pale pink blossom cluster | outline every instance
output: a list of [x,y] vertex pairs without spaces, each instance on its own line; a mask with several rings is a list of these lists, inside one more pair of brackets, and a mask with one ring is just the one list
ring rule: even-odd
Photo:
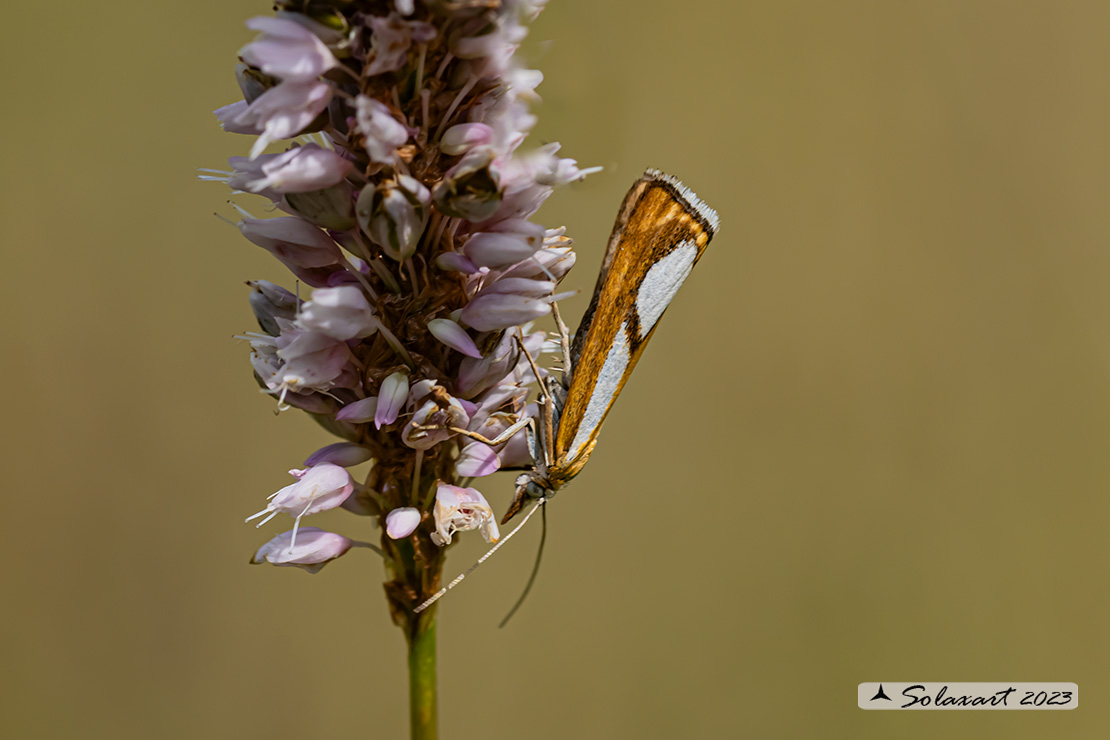
[[[491,505],[468,481],[531,463],[523,433],[495,449],[465,432],[492,439],[527,415],[529,387],[536,380],[519,346],[538,355],[546,336],[529,325],[550,313],[559,282],[575,262],[569,237],[529,220],[555,188],[588,175],[551,144],[526,151],[519,149],[536,121],[529,108],[543,75],[519,66],[513,54],[543,2],[518,0],[483,3],[406,0],[350,3],[279,3],[277,15],[247,22],[260,35],[241,50],[237,76],[244,99],[215,111],[225,131],[256,136],[248,157],[232,157],[226,172],[209,171],[208,179],[224,180],[237,192],[263,196],[282,214],[257,219],[240,207],[239,231],[290,269],[297,287],[252,280],[250,303],[261,331],[248,335],[255,378],[282,408],[299,407],[341,440],[314,452],[254,518],[290,515],[295,527],[264,544],[253,560],[316,570],[351,549],[352,539],[299,524],[307,515],[338,508],[377,519],[394,580],[386,586],[395,614],[426,597],[438,584],[442,552],[456,533],[476,529],[492,543],[499,535]],[[366,463],[370,470],[356,482],[348,469]]]

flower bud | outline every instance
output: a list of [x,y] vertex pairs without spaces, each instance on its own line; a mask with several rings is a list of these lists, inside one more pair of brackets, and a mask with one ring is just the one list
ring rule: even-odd
[[313,225],[297,217],[280,217],[267,219],[244,218],[238,225],[240,230],[247,239],[270,252],[287,266],[310,268],[323,267],[338,264],[341,259],[341,253],[338,246],[329,236]]
[[344,181],[330,187],[310,192],[290,192],[285,194],[285,201],[289,209],[318,226],[335,231],[346,231],[356,226],[356,220],[351,187]]
[[370,397],[356,401],[345,406],[337,413],[336,418],[340,420],[355,423],[365,423],[373,420],[375,416],[378,402],[377,397]]
[[[322,393],[310,390],[291,392],[284,394],[283,402],[290,406],[306,411],[318,420],[324,417],[330,418],[335,412],[337,404],[335,400],[329,396]],[[339,432],[333,429],[329,429],[334,435],[341,436]]]
[[409,381],[407,373],[397,372],[387,377],[382,383],[379,391],[374,418],[375,428],[380,429],[385,425],[391,424],[395,421],[408,398],[409,392]]
[[547,230],[541,225],[524,218],[503,218],[494,222],[483,225],[482,231],[515,234],[525,239],[532,246],[537,250],[545,245]]
[[478,297],[495,294],[514,294],[536,298],[549,297],[554,289],[555,283],[549,281],[524,278],[510,277],[500,279],[489,284],[478,293]]
[[381,514],[381,509],[377,501],[374,493],[362,485],[356,484],[353,493],[341,505],[342,509],[358,516],[377,516]]
[[456,402],[457,402],[458,406],[463,410],[468,417],[474,415],[478,410],[478,405],[474,402],[461,399],[451,399]]
[[462,254],[454,252],[443,252],[436,258],[435,263],[441,269],[469,274],[474,274],[479,272],[479,268],[468,258]]
[[528,239],[519,235],[510,233],[480,232],[470,237],[463,245],[463,250],[468,258],[476,265],[495,268],[508,266],[532,257],[539,247],[538,243],[530,243]]
[[542,82],[544,78],[543,71],[535,69],[518,68],[509,71],[506,76],[507,80],[519,96],[526,97],[530,99],[539,99],[535,94],[535,90]]
[[[497,453],[501,468],[516,468],[529,466],[533,464],[533,458],[528,446],[528,438],[526,434],[522,433],[512,436],[500,449]],[[535,405],[528,406],[533,413],[526,413],[525,416],[531,416],[537,419]]]
[[447,346],[471,358],[481,358],[481,353],[471,337],[458,323],[449,319],[433,319],[427,322],[428,329],[434,337]]
[[379,245],[388,256],[398,261],[410,258],[415,251],[430,215],[431,194],[419,180],[407,175],[400,175],[395,179],[380,184],[366,186],[360,194],[355,208],[359,225],[375,244]]
[[236,78],[247,104],[251,103],[267,90],[277,84],[277,80],[259,70],[241,63],[236,66]]
[[474,441],[463,446],[458,457],[455,462],[456,473],[462,477],[483,477],[491,474],[500,468],[500,463],[497,453],[489,446],[480,442]]
[[262,546],[251,559],[251,564],[259,564],[264,562],[283,567],[298,567],[310,573],[317,573],[329,562],[345,554],[355,544],[351,540],[338,534],[325,531],[315,527],[305,527],[280,534]]
[[543,248],[534,254],[531,259],[525,260],[505,271],[501,275],[502,279],[513,277],[537,277],[542,275],[554,280],[560,280],[574,266],[576,259],[576,254],[570,247]]
[[472,398],[504,379],[517,363],[520,357],[513,332],[505,332],[493,350],[484,358],[466,358],[460,364],[456,385],[459,395],[465,398]]
[[304,462],[305,468],[311,468],[322,463],[328,463],[346,468],[358,465],[371,459],[371,452],[365,446],[353,443],[342,442],[328,445],[311,454]]
[[[522,352],[513,372],[520,383],[527,385],[540,381],[533,373],[532,364]],[[533,358],[538,357],[547,343],[547,335],[543,332],[534,332],[524,337],[524,347]],[[534,414],[525,414],[534,418],[539,418]],[[541,375],[546,374],[541,367]]]
[[455,165],[433,189],[433,199],[437,208],[444,214],[474,222],[484,221],[494,215],[501,203],[500,178],[498,170],[493,164],[495,153],[491,147],[480,146],[472,149]]
[[474,298],[462,311],[462,321],[469,326],[480,331],[489,331],[504,329],[538,319],[551,313],[550,302],[521,295],[492,293]]
[[422,517],[420,510],[412,507],[402,507],[389,512],[386,518],[386,533],[392,539],[402,539],[412,534],[420,524]]
[[280,328],[277,322],[278,318],[289,321],[293,320],[296,315],[297,300],[294,294],[275,284],[263,280],[246,283],[252,288],[249,299],[250,306],[262,330],[271,336],[277,336],[280,332]]
[[[292,11],[288,17],[313,31],[329,48],[347,50],[346,43],[351,31],[351,23],[343,14],[341,9],[349,8],[356,0],[334,0],[328,3],[306,3],[302,0],[280,0],[275,6],[285,5],[285,9]],[[279,17],[285,14],[279,13]]]
[[443,153],[453,156],[461,155],[473,147],[490,144],[493,138],[493,129],[485,123],[465,123],[452,126],[446,130],[440,141],[440,148]]
[[[464,26],[451,36],[449,43],[450,50],[459,58],[473,60],[487,58],[490,63],[487,74],[493,72],[506,76],[507,61],[517,46],[525,38],[527,31],[521,24],[491,24],[487,23],[476,27],[472,24]],[[519,3],[526,7],[528,3]]]

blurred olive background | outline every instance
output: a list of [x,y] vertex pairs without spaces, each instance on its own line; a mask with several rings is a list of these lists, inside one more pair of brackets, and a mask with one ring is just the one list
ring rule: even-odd
[[[555,195],[537,220],[567,225],[581,252],[569,284],[589,291],[621,195],[646,165],[677,174],[722,214],[722,231],[674,304],[608,424],[588,469],[551,507],[548,550],[536,591],[511,625],[496,629],[530,570],[539,527],[525,533],[441,606],[441,725],[444,738],[573,737],[1104,738],[1110,730],[1107,547],[1110,423],[1110,138],[1110,6],[1089,2],[702,2],[555,0],[535,24],[524,53],[546,73],[534,142],[561,141],[567,154],[606,171]],[[0,31],[6,141],[0,207],[7,280],[3,348],[5,486],[0,706],[7,738],[403,738],[407,732],[403,638],[386,615],[379,562],[360,550],[318,574],[246,565],[251,552],[288,523],[256,531],[243,522],[307,455],[331,439],[295,411],[277,417],[251,378],[246,347],[232,336],[253,327],[244,279],[288,280],[272,259],[210,214],[232,215],[223,185],[197,182],[195,170],[247,152],[249,139],[221,132],[210,110],[239,98],[233,75],[236,50],[251,38],[242,21],[270,10],[265,2],[10,4]],[[1083,705],[1075,712],[866,713],[855,707],[855,684],[872,680],[1078,681]],[[309,523],[372,539],[366,521],[333,511]],[[485,547],[473,534],[448,559],[451,574],[468,565]],[[507,474],[480,484],[500,511],[512,493]],[[564,306],[576,318],[588,301],[585,293]]]

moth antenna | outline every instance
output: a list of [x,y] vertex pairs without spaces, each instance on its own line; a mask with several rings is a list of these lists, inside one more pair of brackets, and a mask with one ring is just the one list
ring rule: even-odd
[[419,614],[437,601],[474,571],[496,552],[499,548],[510,540],[528,521],[537,510],[545,504],[548,499],[541,497],[518,525],[498,542],[471,566],[448,584],[418,606],[413,610],[415,614]]
[[[526,599],[530,592],[537,577],[543,555],[547,532],[546,509],[544,509],[541,518],[542,530],[538,550],[532,571],[524,589],[517,601],[508,613],[499,624],[499,628],[503,628],[515,614]],[[547,499],[541,499],[542,502]]]

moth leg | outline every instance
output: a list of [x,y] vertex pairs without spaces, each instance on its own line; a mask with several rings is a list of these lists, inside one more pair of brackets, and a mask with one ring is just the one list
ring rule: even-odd
[[508,509],[500,522],[501,526],[507,524],[523,507],[530,498],[526,493],[527,485],[526,476],[521,476],[518,481],[513,499]]
[[544,403],[542,398],[538,405],[540,414],[543,425],[543,432],[544,464],[543,468],[545,471],[555,463],[554,440],[555,435],[553,406],[551,400],[551,396],[547,395],[548,402]]
[[556,325],[559,336],[563,362],[563,373],[565,378],[569,377],[572,372],[572,366],[570,352],[570,342],[569,331],[562,319],[557,303],[552,303],[552,312]]
[[554,399],[543,382],[537,365],[518,334],[514,338],[527,359],[532,369],[540,388],[541,394],[538,405],[543,424],[542,428],[546,467],[552,465],[554,461],[554,426],[553,419]]
[[534,374],[543,396],[546,400],[548,404],[553,404],[553,400],[542,380],[542,376],[534,359],[525,347],[519,333],[513,336],[520,349],[525,356]]
[[475,440],[491,446],[498,446],[504,444],[523,428],[533,426],[534,421],[530,416],[518,421],[503,431],[495,439],[490,439],[478,433],[457,427],[446,425],[439,426],[435,425],[413,425],[414,429],[421,431],[433,431],[446,430]]

